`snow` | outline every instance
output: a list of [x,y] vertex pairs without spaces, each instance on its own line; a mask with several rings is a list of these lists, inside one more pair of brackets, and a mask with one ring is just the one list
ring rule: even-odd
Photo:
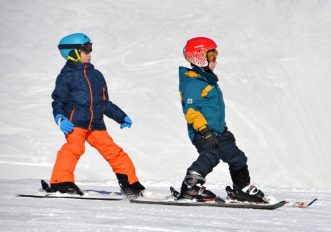
[[[14,196],[21,191],[33,193],[40,187],[37,180],[4,180],[0,181],[2,192],[0,196],[1,205],[0,216],[1,231],[65,231],[69,230],[80,231],[165,231],[173,232],[186,231],[294,231],[331,231],[329,224],[331,217],[330,209],[331,205],[331,190],[304,189],[264,187],[267,191],[280,199],[292,200],[320,198],[317,202],[309,208],[304,209],[296,208],[281,208],[273,211],[263,210],[198,207],[187,207],[132,204],[128,200],[116,201],[93,201],[85,200],[20,198]],[[115,182],[101,182],[78,182],[83,189],[96,189],[117,192],[118,188]],[[169,182],[150,183],[150,186],[156,185],[165,187],[149,187],[153,193],[166,193]],[[225,191],[215,190],[224,194]],[[213,186],[217,188],[222,186]]]
[[[0,93],[1,101],[0,128],[0,215],[1,231],[63,231],[68,229],[78,231],[309,231],[328,231],[331,181],[331,146],[330,142],[331,86],[330,74],[331,52],[331,2],[326,0],[272,1],[265,0],[231,1],[168,0],[76,1],[2,0],[0,11],[0,52],[1,56]],[[187,65],[182,55],[182,47],[188,39],[197,36],[209,36],[218,43],[220,55],[216,69],[225,98],[227,124],[236,137],[238,145],[248,156],[252,181],[260,186],[266,192],[279,198],[319,198],[315,205],[305,210],[285,208],[270,212],[249,210],[171,207],[134,205],[127,202],[84,202],[72,200],[34,199],[15,198],[15,194],[23,192],[34,193],[39,187],[39,179],[49,179],[57,151],[66,140],[55,125],[51,112],[51,95],[56,77],[64,62],[56,48],[58,42],[63,36],[75,32],[85,32],[92,38],[94,45],[92,62],[106,77],[111,99],[122,108],[133,120],[133,128],[120,130],[118,125],[110,119],[105,119],[110,135],[131,155],[142,183],[155,192],[166,194],[170,185],[179,187],[186,169],[198,155],[188,139],[185,121],[181,111],[178,89],[178,66]],[[118,191],[115,177],[110,168],[98,153],[87,145],[85,154],[79,162],[75,174],[78,186],[114,191]],[[224,187],[231,183],[226,164],[221,164],[208,176],[207,186],[220,194],[224,194]]]

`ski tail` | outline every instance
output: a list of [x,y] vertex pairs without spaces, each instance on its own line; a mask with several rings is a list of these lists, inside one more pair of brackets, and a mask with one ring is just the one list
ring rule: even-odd
[[41,183],[42,189],[48,193],[52,192],[51,191],[51,189],[49,185],[46,181],[42,180],[41,179]]
[[175,188],[171,187],[170,188],[171,195],[177,199],[180,199],[181,197],[181,195]]

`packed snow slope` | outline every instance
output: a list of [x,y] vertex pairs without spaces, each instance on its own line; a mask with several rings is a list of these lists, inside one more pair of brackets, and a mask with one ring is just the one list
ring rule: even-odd
[[[33,180],[0,180],[0,186],[2,190],[0,194],[0,216],[1,232],[22,231],[40,232],[79,231],[104,232],[108,231],[121,232],[204,232],[227,232],[231,231],[274,232],[282,231],[297,232],[312,232],[331,231],[330,225],[331,217],[331,190],[280,188],[271,188],[265,187],[264,190],[280,199],[311,199],[317,196],[319,200],[307,209],[282,207],[273,211],[244,209],[201,207],[190,207],[131,204],[128,200],[116,201],[92,201],[86,200],[52,199],[20,198],[14,195],[23,191],[27,193],[36,193],[40,185],[39,181]],[[116,181],[99,181],[89,182],[78,182],[82,189],[91,189],[109,191],[119,190]],[[155,186],[149,189],[155,193],[166,194],[169,182],[158,181],[147,184]],[[225,191],[219,190],[220,186],[210,186],[217,194]]]
[[[128,152],[135,163],[138,175],[148,186],[149,180],[180,183],[187,168],[198,155],[187,136],[186,125],[181,109],[178,87],[178,66],[187,64],[182,55],[182,49],[188,39],[197,36],[206,36],[214,39],[218,44],[219,56],[218,65],[215,71],[219,76],[226,103],[226,120],[229,128],[236,136],[238,146],[247,154],[253,182],[261,185],[285,187],[331,188],[330,176],[331,154],[330,132],[331,94],[330,66],[331,62],[331,1],[290,0],[286,1],[251,0],[247,1],[150,0],[92,1],[83,1],[2,0],[0,10],[0,52],[1,56],[0,93],[0,179],[49,178],[57,151],[66,140],[53,121],[50,96],[54,87],[56,77],[65,62],[57,50],[58,41],[65,35],[76,32],[84,32],[90,36],[94,44],[92,63],[103,73],[107,81],[111,100],[122,108],[133,120],[133,128],[120,130],[119,125],[110,119],[106,119],[108,130],[116,142]],[[75,172],[77,181],[94,180],[116,181],[111,169],[98,153],[87,145],[85,154],[81,159]],[[208,178],[208,184],[230,183],[227,165],[221,163]]]

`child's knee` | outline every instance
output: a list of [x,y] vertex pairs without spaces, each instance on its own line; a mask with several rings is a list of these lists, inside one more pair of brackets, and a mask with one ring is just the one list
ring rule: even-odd
[[78,156],[81,156],[85,151],[85,145],[80,143],[68,143],[64,145],[63,150],[66,150]]

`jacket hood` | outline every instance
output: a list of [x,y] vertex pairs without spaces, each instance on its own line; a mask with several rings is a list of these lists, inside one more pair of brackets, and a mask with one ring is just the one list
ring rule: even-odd
[[192,69],[181,66],[179,68],[179,78],[180,86],[181,86],[188,82],[192,80],[192,78],[197,78],[206,79],[200,75],[192,70]]
[[184,67],[179,67],[179,70],[180,84],[183,84],[190,80],[190,79],[195,78],[205,81],[212,85],[217,85],[218,79],[217,75],[214,74],[214,72],[206,72],[197,67],[194,67],[191,69]]
[[189,77],[184,73],[186,73],[191,70],[185,67],[180,66],[179,69],[179,89],[181,90],[185,85],[189,80],[190,82],[190,77]]

